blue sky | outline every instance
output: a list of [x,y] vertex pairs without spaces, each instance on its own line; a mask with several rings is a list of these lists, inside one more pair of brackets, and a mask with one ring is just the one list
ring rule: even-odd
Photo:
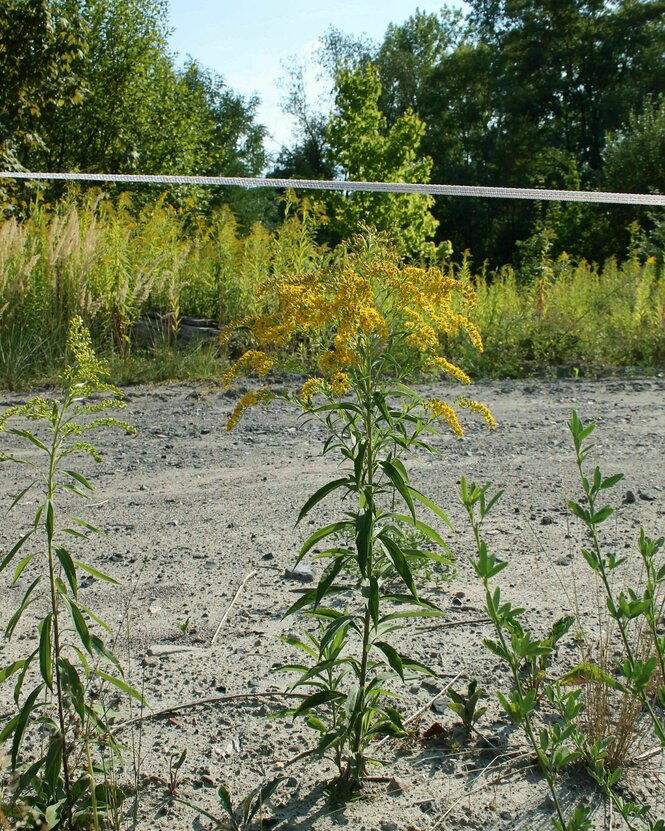
[[[418,9],[428,12],[438,12],[445,3],[439,0],[307,0],[170,0],[171,44],[182,62],[189,54],[202,64],[218,72],[234,90],[245,95],[257,94],[262,102],[258,112],[258,121],[268,127],[271,137],[268,148],[274,151],[291,140],[292,120],[281,112],[280,102],[284,94],[276,82],[285,74],[281,63],[295,57],[301,61],[312,55],[318,39],[332,26],[348,34],[359,35],[363,33],[375,40],[381,40],[389,23],[402,23]],[[314,71],[310,75],[314,95]]]

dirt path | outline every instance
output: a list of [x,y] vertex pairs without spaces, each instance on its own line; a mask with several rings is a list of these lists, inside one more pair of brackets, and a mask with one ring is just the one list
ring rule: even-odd
[[[90,475],[97,491],[80,512],[109,535],[85,544],[77,553],[123,582],[120,590],[92,579],[84,581],[84,602],[99,611],[118,634],[117,649],[154,710],[218,696],[219,702],[143,722],[140,761],[143,776],[167,778],[169,753],[189,751],[180,773],[179,794],[218,813],[213,785],[224,780],[237,800],[266,778],[280,774],[288,776],[267,810],[273,828],[324,831],[345,827],[352,831],[396,831],[455,828],[499,829],[548,827],[551,810],[544,783],[526,755],[519,735],[500,714],[493,691],[510,688],[507,675],[481,643],[489,631],[483,619],[483,594],[465,559],[471,552],[469,531],[456,500],[456,484],[462,475],[506,489],[485,530],[496,553],[511,563],[500,581],[508,597],[527,610],[529,623],[544,634],[554,620],[566,612],[578,613],[584,626],[594,629],[594,585],[579,552],[583,532],[569,517],[564,504],[579,492],[567,422],[572,408],[598,424],[595,456],[605,472],[624,471],[625,480],[613,496],[618,509],[609,534],[618,551],[630,551],[641,523],[653,537],[665,533],[665,378],[635,379],[491,382],[474,385],[474,396],[490,406],[501,426],[491,434],[472,422],[463,439],[441,439],[442,458],[416,456],[409,465],[414,483],[446,509],[456,529],[449,542],[458,555],[458,573],[452,581],[429,581],[427,595],[449,613],[444,623],[411,623],[400,639],[402,649],[441,672],[440,682],[414,680],[405,687],[399,706],[406,716],[426,707],[412,741],[387,741],[376,753],[386,764],[364,799],[333,812],[321,789],[334,770],[328,762],[305,759],[285,767],[287,761],[313,745],[314,735],[297,724],[264,718],[285,702],[257,695],[285,690],[289,677],[270,673],[270,668],[295,656],[276,636],[300,629],[302,622],[280,617],[307,584],[288,574],[308,527],[293,529],[298,510],[309,495],[337,471],[331,457],[321,457],[322,433],[299,423],[295,414],[279,403],[251,412],[233,434],[225,432],[225,421],[237,396],[185,385],[127,389],[127,418],[141,430],[133,439],[109,433],[100,443],[105,463],[76,467]],[[425,706],[435,693],[460,673],[459,690],[474,676],[490,694],[490,707],[479,728],[503,748],[493,752],[476,742],[451,750],[445,743],[417,738],[436,721],[453,736],[454,713]],[[140,829],[208,829],[213,824],[181,805],[159,809],[153,785],[142,801]],[[629,783],[639,797],[665,804],[661,757],[630,773]],[[0,544],[5,552],[31,520],[29,504],[0,521]],[[598,828],[607,827],[601,799],[582,779],[565,779],[566,799],[586,798],[596,806]],[[30,575],[26,570],[18,587],[8,588],[9,576],[1,575],[0,626],[6,624]],[[7,510],[24,470],[0,466],[0,510]],[[12,642],[2,646],[2,665],[25,652],[28,619]],[[335,518],[338,507],[330,501],[312,517],[316,524]],[[569,638],[558,655],[563,665],[575,659],[575,648]],[[245,578],[248,578],[212,646],[213,635]],[[0,715],[9,712],[10,689],[0,689]],[[459,392],[444,386],[436,395]],[[4,394],[2,406],[18,399]]]

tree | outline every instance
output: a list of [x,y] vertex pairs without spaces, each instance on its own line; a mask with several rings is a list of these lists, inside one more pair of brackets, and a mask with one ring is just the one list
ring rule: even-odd
[[[167,0],[8,0],[0,12],[0,67],[9,82],[0,88],[0,152],[13,153],[17,163],[36,170],[124,173],[228,175],[255,176],[265,168],[264,128],[256,123],[257,99],[241,97],[226,86],[222,78],[191,61],[179,69],[168,47]],[[270,195],[236,189],[168,189],[168,200],[200,211],[222,202],[231,204],[244,226],[252,223],[275,202]],[[135,187],[141,201],[154,198],[156,190],[152,187]],[[62,192],[62,186],[54,185],[48,191],[53,198]]]
[[[47,148],[44,126],[51,115],[69,102],[78,103],[85,88],[79,72],[85,49],[83,22],[75,7],[68,3],[45,0],[5,0],[0,6],[0,141],[0,165],[1,169],[20,170],[28,167],[35,152],[44,152]],[[16,210],[25,197],[20,196],[24,189],[6,184],[0,190],[0,206]]]
[[[426,125],[409,109],[389,127],[378,105],[381,89],[377,70],[368,63],[362,67],[340,66],[336,74],[336,90],[335,111],[328,124],[327,133],[330,155],[341,176],[350,181],[429,182],[432,160],[418,155],[418,150]],[[430,212],[434,199],[424,194],[391,194],[349,192],[332,194],[326,199],[332,217],[331,226],[341,239],[356,232],[361,222],[370,224],[383,231],[387,231],[402,253],[414,257],[433,256],[436,248],[430,241],[438,224]]]

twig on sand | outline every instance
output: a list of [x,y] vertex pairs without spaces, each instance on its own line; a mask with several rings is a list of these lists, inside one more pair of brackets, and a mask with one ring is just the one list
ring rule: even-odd
[[634,757],[633,762],[640,762],[645,761],[663,752],[663,747],[659,746]]
[[479,624],[492,623],[491,618],[487,617],[480,617],[482,618],[465,619],[427,625],[421,627],[417,627],[415,631],[428,631],[455,627],[459,626]]
[[211,645],[214,645],[217,638],[232,609],[237,601],[240,594],[247,583],[257,572],[255,569],[246,576],[236,592],[230,604],[224,614],[211,641]]
[[[450,805],[446,811],[441,815],[431,827],[429,831],[435,831],[440,828],[447,818],[462,801],[477,792],[486,788],[488,783],[484,782],[480,785],[465,791],[462,795]],[[512,767],[519,761],[524,758],[528,758],[531,754],[527,752],[516,756],[506,763],[508,770],[500,776],[492,780],[489,784],[496,784],[512,775]],[[502,756],[495,757],[481,770],[476,779],[478,779],[485,775],[489,769],[496,765],[506,754],[502,754]]]
[[230,701],[239,700],[282,698],[292,698],[303,699],[309,697],[305,694],[278,692],[267,692],[263,693],[249,693],[229,694],[194,700],[181,704],[177,704],[130,719],[114,726],[112,730],[117,731],[129,726],[146,721],[163,717],[182,710]]

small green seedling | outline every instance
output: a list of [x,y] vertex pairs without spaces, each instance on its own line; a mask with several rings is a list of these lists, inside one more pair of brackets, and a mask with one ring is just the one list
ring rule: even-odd
[[478,707],[478,702],[486,696],[485,691],[478,687],[477,680],[473,679],[468,683],[467,691],[465,695],[459,693],[451,688],[449,691],[450,700],[447,707],[461,717],[463,727],[468,737],[474,729],[476,723],[486,711],[487,707]]

